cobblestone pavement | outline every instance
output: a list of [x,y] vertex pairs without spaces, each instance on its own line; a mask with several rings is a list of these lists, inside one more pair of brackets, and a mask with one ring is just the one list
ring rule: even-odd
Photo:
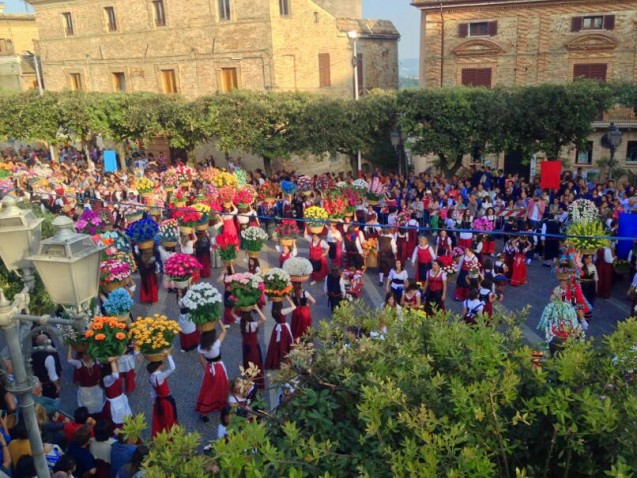
[[[196,400],[202,378],[202,369],[197,359],[196,351],[181,353],[177,344],[173,354],[177,369],[168,380],[177,404],[179,421],[189,430],[199,432],[206,441],[215,438],[218,419],[216,414],[212,415],[209,423],[202,423],[194,410]],[[557,286],[557,281],[549,269],[541,266],[541,262],[536,260],[528,268],[529,284],[517,288],[507,287],[503,303],[496,305],[511,314],[530,305],[530,310],[524,329],[525,338],[531,343],[543,343],[536,329],[542,310],[553,288]],[[608,300],[598,300],[588,333],[588,337],[598,337],[613,330],[617,321],[622,320],[628,315],[629,304],[624,295],[630,282],[627,277],[614,286],[613,297]],[[137,390],[128,397],[134,413],[142,413],[150,420],[151,406],[145,361],[140,359],[137,365]],[[222,355],[230,378],[237,377],[242,358],[241,347],[241,336],[237,325],[232,325],[222,348]],[[133,312],[135,316],[159,313],[177,319],[178,313],[175,296],[161,289],[158,303],[151,306],[136,305]],[[378,274],[369,270],[366,276],[361,299],[373,307],[380,307],[384,299],[384,288],[378,287]],[[329,320],[330,314],[326,299],[322,291],[323,283],[318,283],[312,286],[307,283],[308,290],[317,300],[317,304],[311,309],[315,325],[322,320]],[[71,415],[76,405],[76,388],[71,382],[71,371],[66,367],[64,377],[62,409]],[[260,257],[261,268],[265,269],[278,266],[278,256],[270,244]],[[265,354],[273,325],[273,320],[269,319],[261,330],[260,340]],[[298,243],[300,257],[308,257],[307,241],[300,239]],[[448,298],[447,305],[453,311],[459,313],[462,305]],[[246,271],[248,261],[240,258],[235,266],[238,271]],[[209,281],[221,288],[217,281],[221,269],[216,267]],[[270,390],[265,397],[271,403],[276,403],[276,391]],[[448,295],[452,296],[453,284]],[[408,267],[410,275],[414,272]]]

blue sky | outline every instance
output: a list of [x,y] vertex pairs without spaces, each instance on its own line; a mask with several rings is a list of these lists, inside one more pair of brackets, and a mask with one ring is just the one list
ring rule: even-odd
[[[410,5],[410,0],[363,0],[363,16],[367,18],[382,19],[387,19],[393,21],[395,26],[401,34],[401,40],[399,46],[400,60],[418,58],[419,54],[419,11]],[[5,9],[6,13],[10,13],[18,12],[23,13],[27,11],[27,7],[24,0],[4,0],[6,4]]]

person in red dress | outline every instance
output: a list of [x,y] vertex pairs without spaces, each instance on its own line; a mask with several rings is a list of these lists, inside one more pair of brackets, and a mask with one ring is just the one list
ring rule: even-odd
[[227,239],[229,244],[234,244],[238,250],[240,242],[237,231],[237,227],[235,218],[238,211],[234,206],[235,205],[231,205],[227,207],[224,206],[224,211],[221,215],[222,221],[217,225],[223,227],[222,233]]
[[74,367],[74,377],[79,385],[77,397],[78,405],[86,407],[91,415],[95,415],[101,413],[104,403],[104,398],[101,386],[101,368],[87,353],[81,353],[79,359],[72,359],[72,349],[69,345],[67,356],[67,362]]
[[436,260],[432,262],[432,267],[427,273],[424,287],[425,301],[425,312],[428,314],[433,314],[437,308],[437,310],[446,311],[445,303],[447,290],[447,275],[442,269],[442,265],[440,261]]
[[207,231],[197,231],[196,235],[197,238],[194,244],[195,257],[203,266],[200,273],[200,278],[209,278],[211,275],[211,243]]
[[341,268],[342,266],[342,256],[343,240],[341,232],[338,229],[338,224],[335,222],[331,222],[328,229],[327,234],[327,243],[329,247],[329,254],[330,262],[331,266]]
[[[252,274],[258,275],[261,271],[259,258],[254,257],[250,257],[248,260],[248,272]],[[266,298],[265,293],[263,290],[257,304],[259,308],[263,308],[266,303]]]
[[296,243],[293,243],[292,247],[285,245],[279,245],[275,246],[277,251],[279,254],[279,266],[282,267],[283,265],[289,258],[297,256],[297,252]]
[[221,320],[218,320],[221,330],[218,339],[216,330],[201,332],[200,344],[198,348],[199,356],[199,361],[204,371],[203,379],[199,394],[197,398],[195,410],[200,415],[200,419],[205,422],[209,421],[207,414],[215,411],[219,411],[227,405],[227,398],[229,390],[229,383],[225,366],[221,358],[221,345],[225,339],[227,331]]
[[287,297],[290,307],[283,309],[282,302],[276,302],[272,303],[272,316],[277,324],[273,328],[267,352],[264,368],[269,370],[272,369],[279,369],[282,359],[290,352],[293,341],[292,331],[286,321],[286,315],[293,312],[296,308],[290,297]]
[[408,258],[412,257],[413,253],[419,242],[419,227],[420,225],[417,219],[416,213],[411,213],[410,219],[406,222],[407,232],[407,240],[405,246],[404,256],[403,263],[404,264]]
[[234,307],[234,303],[229,299],[232,295],[231,291],[227,287],[225,281],[226,276],[234,274],[234,267],[231,265],[225,268],[218,278],[218,282],[223,283],[225,288],[224,293],[224,309],[223,320],[224,324],[229,325],[235,323],[236,317],[233,312]]
[[483,312],[492,318],[493,312],[493,303],[496,299],[496,295],[493,291],[493,283],[490,279],[486,278],[481,281],[479,291],[479,300],[484,303]]
[[146,251],[142,251],[142,254],[136,256],[138,268],[141,280],[140,295],[140,302],[153,304],[158,301],[158,281],[156,271],[155,259],[152,255],[148,255]]
[[302,284],[298,282],[293,282],[294,291],[292,297],[293,302],[296,307],[292,314],[291,323],[291,328],[293,339],[301,339],[312,326],[312,319],[310,307],[316,303],[315,298],[306,291],[301,288]]
[[178,322],[180,326],[179,338],[180,342],[180,350],[183,352],[188,352],[194,350],[199,345],[200,339],[200,333],[190,318],[190,312],[188,308],[183,305],[182,300],[188,289],[176,289],[176,298],[179,309],[179,313]]
[[454,295],[454,299],[458,301],[463,301],[468,298],[471,287],[469,275],[472,269],[479,268],[480,264],[476,256],[470,247],[466,247],[465,252],[461,257],[458,266],[458,275]]
[[[491,256],[495,254],[495,246],[496,246],[494,234],[486,234],[485,237],[482,253],[485,255]],[[492,230],[496,230],[495,229],[497,218],[494,208],[491,207],[487,208],[484,218],[485,217],[493,226]]]
[[531,247],[530,242],[525,238],[519,238],[515,243],[515,254],[513,260],[512,271],[512,275],[510,283],[511,286],[519,286],[527,283],[527,274],[526,253]]
[[316,234],[309,235],[307,229],[304,236],[309,243],[309,259],[313,267],[313,271],[311,275],[312,284],[324,280],[328,273],[327,258],[329,251],[329,245]]
[[124,419],[132,414],[127,397],[124,393],[122,376],[120,376],[117,364],[117,357],[110,357],[109,364],[104,366],[103,375],[104,375],[103,382],[106,397],[106,401],[102,410],[103,418],[111,421],[116,428],[121,428],[124,423]]
[[448,234],[446,230],[443,229],[439,231],[439,234],[436,240],[435,257],[445,256],[449,256],[450,258],[453,248],[452,241]]
[[419,238],[419,244],[414,250],[411,259],[412,267],[414,267],[415,273],[415,279],[417,282],[426,280],[427,272],[432,268],[432,264],[436,257],[435,253],[432,247],[429,245],[428,240],[424,235]]
[[151,398],[153,400],[152,429],[151,435],[153,438],[158,434],[164,431],[169,431],[174,425],[178,424],[177,415],[176,404],[171,394],[167,379],[176,369],[172,356],[165,351],[168,366],[165,368],[164,362],[151,362],[145,367],[150,375],[149,379]]
[[608,299],[611,297],[612,287],[612,281],[613,269],[612,265],[614,261],[613,251],[610,247],[599,248],[597,252],[596,263],[598,277],[597,292],[597,297],[603,299]]
[[255,384],[260,390],[264,388],[263,364],[262,351],[259,343],[258,332],[260,327],[268,320],[259,307],[255,305],[253,309],[259,316],[259,320],[253,320],[253,316],[251,311],[242,311],[240,318],[240,328],[242,336],[243,365],[244,369],[248,369],[251,362],[260,370],[259,375],[253,378]]

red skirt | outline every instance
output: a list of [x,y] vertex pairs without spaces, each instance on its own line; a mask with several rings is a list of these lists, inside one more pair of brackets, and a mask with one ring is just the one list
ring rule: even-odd
[[527,268],[525,254],[519,253],[515,255],[513,260],[512,275],[510,283],[513,286],[519,286],[527,283]]
[[136,387],[136,371],[134,369],[124,372],[119,372],[124,382],[125,390],[125,394],[129,394],[135,391]]
[[259,343],[249,343],[243,342],[242,346],[243,350],[243,365],[244,369],[248,369],[251,361],[260,371],[259,375],[254,378],[255,385],[260,389],[264,388],[263,364],[261,347]]
[[142,280],[140,291],[140,303],[156,303],[158,300],[158,285],[157,276],[155,272],[149,272]]
[[458,247],[465,248],[471,248],[472,246],[472,239],[463,239],[459,238],[458,241]]
[[325,257],[321,257],[321,265],[319,271],[315,272],[312,272],[311,276],[311,280],[315,282],[318,282],[323,280],[327,277],[328,271],[327,261]]
[[291,320],[291,324],[292,336],[296,339],[303,337],[308,329],[312,328],[312,320],[310,308],[309,306],[302,306],[296,308],[292,314]]
[[495,248],[496,244],[494,240],[488,240],[484,242],[483,247],[482,253],[484,254],[493,255],[495,252]]
[[493,313],[493,303],[489,301],[487,301],[483,309],[483,313],[487,314],[490,317],[492,317]]
[[234,324],[236,320],[233,314],[233,307],[224,307],[223,322],[224,324],[229,325]]
[[180,343],[180,348],[185,351],[190,351],[196,348],[199,344],[200,339],[200,335],[199,331],[195,330],[194,332],[187,334],[181,332],[179,333]]
[[209,252],[204,254],[196,256],[197,260],[201,263],[203,267],[200,272],[200,278],[209,278],[211,275],[211,257]]
[[195,411],[201,414],[205,414],[223,409],[227,404],[227,400],[229,392],[229,382],[224,364],[220,361],[211,364],[207,364],[204,375],[201,387],[196,403]]
[[285,322],[279,323],[273,329],[266,357],[265,365],[265,369],[279,369],[282,359],[288,354],[292,347],[293,339],[289,325]]
[[613,269],[611,264],[606,263],[606,261],[602,260],[597,267],[598,276],[597,293],[597,298],[605,299],[609,299],[611,297],[612,285],[612,279]]
[[160,398],[161,397],[156,397],[153,407],[152,430],[152,436],[153,438],[158,434],[164,431],[169,431],[174,425],[178,424],[177,417],[176,405],[172,396]]

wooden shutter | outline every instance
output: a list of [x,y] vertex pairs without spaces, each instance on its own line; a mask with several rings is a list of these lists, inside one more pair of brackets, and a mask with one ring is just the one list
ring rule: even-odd
[[605,15],[603,21],[603,28],[606,30],[613,30],[615,25],[615,15]]
[[330,56],[330,53],[322,53],[318,55],[319,63],[319,86],[322,88],[331,86]]
[[458,35],[460,38],[464,38],[468,37],[469,27],[468,23],[462,23],[458,24]]
[[491,87],[492,73],[492,68],[467,68],[462,70],[462,76],[461,80],[463,86],[480,86],[489,88]]
[[572,17],[571,31],[574,32],[579,32],[582,28],[582,17],[580,16],[575,16],[577,17]]
[[583,78],[601,81],[606,81],[607,71],[607,64],[575,64],[573,74],[574,79]]
[[492,21],[488,23],[488,32],[489,36],[493,36],[497,35],[497,21]]

